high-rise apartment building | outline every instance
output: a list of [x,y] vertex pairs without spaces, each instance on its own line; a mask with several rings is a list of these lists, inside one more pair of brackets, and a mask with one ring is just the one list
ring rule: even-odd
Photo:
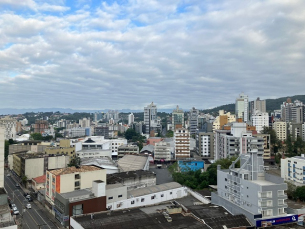
[[133,124],[134,122],[134,114],[132,113],[128,115],[128,124],[129,126]]
[[224,110],[219,110],[219,116],[217,116],[213,122],[213,131],[220,129],[225,125],[229,123],[235,122],[236,120],[236,115],[232,114],[229,112],[225,113]]
[[292,100],[288,98],[286,102],[284,102],[281,106],[281,120],[287,122],[299,123],[303,123],[304,121],[304,117],[305,111],[303,103],[301,101],[297,100],[292,103],[291,101]]
[[37,133],[43,133],[47,128],[48,130],[49,126],[48,121],[44,120],[36,120],[34,126],[34,132]]
[[274,122],[272,127],[275,131],[278,139],[282,141],[285,141],[287,137],[287,123],[285,122],[276,121],[278,122]]
[[154,131],[161,127],[160,122],[157,117],[157,106],[152,102],[151,104],[146,107],[144,107],[144,120],[145,130],[145,134],[150,134],[150,131],[154,130]]
[[251,120],[252,126],[255,126],[258,133],[261,133],[263,131],[264,127],[269,127],[269,117],[268,113],[264,112],[261,112],[257,110],[256,111],[252,113]]
[[179,109],[179,106],[177,105],[176,109],[173,110],[172,115],[172,126],[173,130],[176,130],[178,128],[183,128],[184,126],[184,113],[182,109]]
[[266,100],[260,100],[259,96],[256,100],[250,102],[250,114],[252,115],[255,111],[266,112]]
[[160,142],[155,143],[154,150],[154,160],[159,161],[170,161],[172,159],[171,154],[171,150],[170,143],[162,141]]
[[189,114],[189,122],[190,132],[191,136],[196,134],[196,130],[198,127],[198,121],[199,111],[193,107],[190,111]]
[[243,93],[242,92],[236,100],[235,106],[235,110],[236,118],[242,118],[244,122],[246,122],[248,121],[249,113],[249,107],[248,96]]
[[198,130],[197,129],[196,136],[196,150],[198,155],[205,159],[214,159],[214,133],[212,132],[201,132]]
[[17,121],[14,119],[7,116],[8,117],[1,118],[0,121],[0,127],[2,126],[4,129],[4,134],[5,140],[13,139],[14,141],[16,138],[16,125]]
[[186,158],[190,158],[190,134],[188,130],[184,128],[179,128],[175,130],[174,134],[175,152],[175,158],[177,159]]
[[[292,220],[290,215],[288,218],[285,209],[287,206],[285,190],[287,190],[287,185],[282,178],[264,172],[264,164],[262,154],[257,148],[256,144],[249,143],[250,146],[246,154],[241,154],[238,159],[239,160],[234,161],[228,170],[221,170],[220,164],[217,169],[217,192],[212,193],[212,203],[217,205],[224,206],[232,214],[245,214],[251,223],[259,227],[271,225],[279,219],[278,224]],[[240,161],[240,168],[235,168],[236,161]],[[295,217],[293,221],[297,221],[297,214]],[[287,216],[287,220],[281,218]]]

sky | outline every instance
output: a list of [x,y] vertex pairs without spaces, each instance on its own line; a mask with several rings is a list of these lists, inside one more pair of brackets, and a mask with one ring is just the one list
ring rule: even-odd
[[186,109],[193,107],[204,109],[234,102],[242,91],[249,96],[249,101],[259,97],[263,99],[305,94],[305,60],[304,56],[305,40],[305,0],[299,0],[145,0],[120,0],[116,1],[80,0],[0,0],[0,108],[46,108],[50,107],[80,109],[141,109],[153,101],[161,109],[174,109],[177,105]]

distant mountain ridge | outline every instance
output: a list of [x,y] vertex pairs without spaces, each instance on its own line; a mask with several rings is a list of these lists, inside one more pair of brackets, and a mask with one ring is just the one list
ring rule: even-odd
[[[300,101],[305,103],[305,95],[293,95],[295,96],[290,96],[282,97],[275,99],[266,99],[266,108],[267,112],[272,112],[272,111],[280,109],[280,107],[282,103],[287,101],[288,97],[289,98],[293,101],[292,102],[296,100],[300,100]],[[201,110],[201,112],[206,113],[215,113],[219,111],[220,110],[225,110],[226,112],[230,112],[235,113],[235,103],[231,103],[233,104],[229,104],[223,105],[210,109]],[[253,101],[252,99],[251,101]]]

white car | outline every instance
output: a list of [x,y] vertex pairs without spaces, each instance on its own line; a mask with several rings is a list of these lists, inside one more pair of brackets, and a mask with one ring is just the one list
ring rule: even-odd
[[13,213],[14,215],[18,215],[19,213],[19,212],[17,208],[18,207],[13,207]]
[[31,209],[31,204],[29,202],[27,205],[26,203],[26,208],[29,209]]

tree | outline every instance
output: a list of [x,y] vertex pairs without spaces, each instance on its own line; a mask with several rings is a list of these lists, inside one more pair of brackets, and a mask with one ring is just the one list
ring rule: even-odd
[[289,181],[285,181],[286,184],[287,182],[287,197],[290,199],[295,199],[295,195],[296,187],[293,183]]
[[138,137],[138,133],[136,133],[136,131],[134,129],[130,128],[126,130],[125,134],[125,138],[128,140],[134,139],[132,138],[134,137]]
[[31,139],[34,140],[43,140],[43,138],[41,134],[42,133],[32,133],[30,136]]
[[79,157],[73,157],[72,159],[71,157],[70,163],[66,166],[70,167],[74,167],[72,166],[79,167],[81,164],[81,158]]
[[166,134],[166,138],[167,136],[169,138],[174,136],[174,132],[170,130],[168,130]]
[[24,185],[26,185],[28,179],[26,175],[23,175],[21,179],[22,179],[23,186]]

